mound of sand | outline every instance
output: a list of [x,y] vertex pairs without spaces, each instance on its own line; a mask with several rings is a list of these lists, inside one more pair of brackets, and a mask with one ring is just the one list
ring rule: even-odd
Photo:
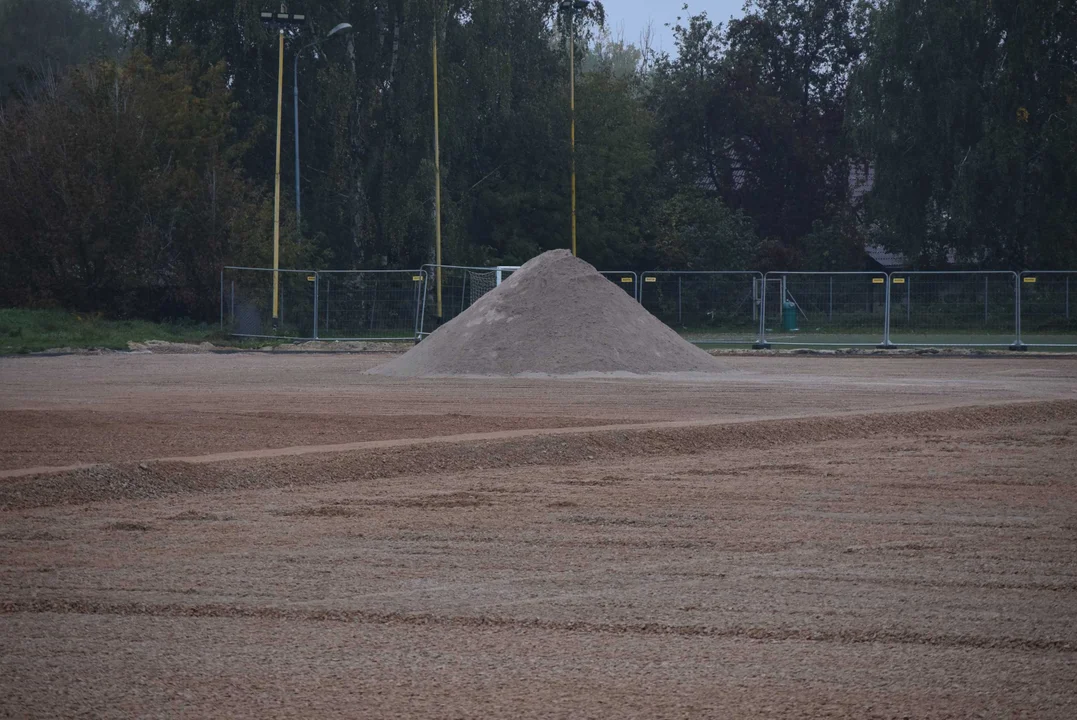
[[676,334],[588,264],[572,256],[567,250],[553,250],[532,259],[472,306],[403,355],[369,372],[404,377],[444,375],[524,375],[528,374],[625,373],[715,372],[721,368],[720,362]]

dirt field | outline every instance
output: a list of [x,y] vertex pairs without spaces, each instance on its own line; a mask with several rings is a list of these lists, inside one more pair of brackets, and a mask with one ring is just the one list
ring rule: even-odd
[[889,358],[801,357],[723,358],[729,370],[710,379],[398,380],[361,375],[379,356],[241,355],[0,357],[0,716],[185,717],[1076,717],[1077,693],[1077,361],[1071,358]]

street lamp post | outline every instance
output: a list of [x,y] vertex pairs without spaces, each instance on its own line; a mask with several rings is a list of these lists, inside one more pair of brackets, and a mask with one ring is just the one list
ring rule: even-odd
[[586,10],[590,4],[590,0],[567,0],[559,5],[561,12],[568,15],[569,35],[570,93],[570,126],[571,184],[571,249],[573,256],[577,256],[577,228],[576,189],[575,142],[574,55],[574,18],[576,12]]
[[[320,41],[315,41],[297,50],[294,57],[293,68],[293,94],[294,116],[295,160],[295,189],[296,225],[298,237],[301,241],[301,231],[300,162],[298,98],[298,60],[304,51],[316,45]],[[339,33],[344,33],[352,30],[352,25],[348,23],[341,23],[335,26],[324,38],[328,39]]]
[[437,39],[438,27],[436,21],[433,28],[432,43],[432,57],[434,140],[435,168],[435,251],[436,313],[437,320],[440,324],[443,317],[442,254],[441,176],[440,171],[440,138],[438,68],[438,48]]

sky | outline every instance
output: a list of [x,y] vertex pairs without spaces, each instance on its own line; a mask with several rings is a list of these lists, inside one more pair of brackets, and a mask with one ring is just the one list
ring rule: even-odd
[[[732,16],[741,17],[744,0],[603,0],[608,27],[616,36],[622,28],[626,42],[637,43],[641,33],[649,22],[653,23],[654,36],[652,44],[654,49],[674,53],[676,48],[671,27],[665,27],[666,23],[674,25],[678,16],[685,17],[705,10],[710,19],[716,22],[725,22]],[[689,7],[687,14],[682,8],[686,1]]]

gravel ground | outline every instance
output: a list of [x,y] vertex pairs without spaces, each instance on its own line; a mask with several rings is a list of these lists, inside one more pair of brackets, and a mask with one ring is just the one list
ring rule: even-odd
[[[347,373],[376,357],[146,356],[0,359],[0,455],[10,469],[97,461],[97,467],[0,481],[0,716],[187,717],[1075,717],[1077,709],[1077,364],[1071,359],[726,358],[734,368],[717,380],[394,381]],[[262,451],[328,443],[367,443],[360,447]],[[23,429],[19,413],[36,413],[40,424]],[[231,460],[203,457],[221,451],[241,451]]]
[[531,379],[390,379],[362,373],[393,356],[384,354],[312,355],[239,354],[66,356],[42,358],[0,357],[0,471],[28,467],[130,461],[221,452],[522,429],[705,419],[725,420],[815,416],[851,411],[876,411],[1077,397],[1077,358],[722,357],[728,371],[706,379],[593,378],[558,381]]

